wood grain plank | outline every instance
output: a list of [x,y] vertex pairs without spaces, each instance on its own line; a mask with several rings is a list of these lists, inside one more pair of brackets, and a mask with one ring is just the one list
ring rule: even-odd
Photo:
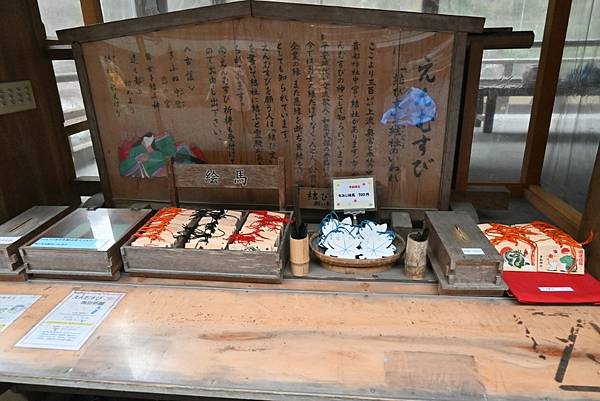
[[77,42],[81,43],[155,31],[161,29],[190,24],[196,24],[210,21],[223,20],[247,16],[251,15],[250,1],[245,0],[226,4],[221,4],[210,7],[202,7],[189,10],[185,10],[150,16],[104,23],[99,25],[61,30],[56,32],[60,40],[66,43]]
[[[585,355],[597,353],[598,334],[590,323],[600,321],[600,309],[589,306],[572,307],[519,305],[509,300],[434,296],[409,297],[389,294],[317,292],[290,290],[258,290],[256,286],[274,288],[264,284],[245,284],[230,288],[183,288],[149,284],[149,279],[144,279],[145,285],[132,284],[129,278],[128,283],[76,283],[49,281],[0,284],[0,293],[31,293],[43,296],[0,336],[0,347],[4,356],[0,361],[0,378],[2,382],[143,393],[173,396],[199,396],[274,400],[409,399],[521,401],[541,398],[557,400],[600,399],[600,393],[582,391],[575,393],[561,390],[560,385],[592,386],[597,380],[597,366]],[[126,292],[124,298],[79,352],[56,351],[40,365],[39,359],[49,351],[13,347],[27,331],[76,287],[80,290]],[[554,382],[554,376],[565,345],[562,341],[580,323],[578,336],[563,383]]]
[[450,15],[378,10],[366,8],[357,8],[326,6],[320,6],[305,4],[284,3],[263,1],[254,1],[252,5],[252,15],[259,18],[286,19],[301,21],[315,21],[342,24],[353,24],[392,27],[401,27],[407,29],[415,29],[431,31],[482,32],[485,19],[477,17],[449,16]]
[[524,196],[532,205],[543,213],[559,227],[574,237],[578,235],[582,218],[582,214],[564,201],[556,196],[548,192],[539,186],[532,185],[524,190]]

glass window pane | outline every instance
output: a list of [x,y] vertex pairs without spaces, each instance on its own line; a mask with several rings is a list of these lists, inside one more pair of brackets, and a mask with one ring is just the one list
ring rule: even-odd
[[591,176],[600,140],[600,74],[600,2],[592,0],[573,1],[557,91],[553,111],[541,182],[544,189],[556,195],[580,211],[584,209]]
[[488,50],[484,51],[480,82],[477,117],[474,133],[469,174],[469,180],[473,182],[484,181],[519,182],[529,123],[539,55],[527,50]]
[[84,131],[70,136],[69,139],[72,155],[77,177],[88,176],[99,176],[96,162],[93,150],[91,138],[89,131]]
[[38,4],[41,17],[45,27],[47,38],[57,38],[56,31],[63,29],[80,26],[84,25],[81,9],[80,0],[38,0]]
[[532,30],[535,36],[534,45],[531,49],[484,50],[480,82],[480,88],[469,175],[469,181],[519,182],[530,116],[532,100],[539,59],[540,44],[542,39],[548,0],[510,0],[491,2],[456,0],[439,0],[439,14],[482,16],[486,18],[485,27],[511,27],[515,30]]
[[53,60],[53,65],[65,121],[80,119],[85,117],[85,112],[83,100],[75,66],[75,62],[71,60]]

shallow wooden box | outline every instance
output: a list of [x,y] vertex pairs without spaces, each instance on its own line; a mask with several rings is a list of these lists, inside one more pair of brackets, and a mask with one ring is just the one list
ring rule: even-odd
[[[154,248],[134,247],[130,245],[134,238],[129,239],[121,249],[125,271],[133,275],[149,277],[163,277],[255,282],[278,283],[282,281],[283,272],[289,256],[289,247],[290,225],[286,224],[280,234],[279,243],[276,252],[264,252],[221,250],[213,250],[174,248]],[[288,219],[292,219],[293,212],[284,211]],[[247,212],[240,221],[240,227],[247,216]]]
[[[143,223],[150,214],[150,210],[108,209],[89,210],[85,209],[77,209],[70,214],[37,236],[25,246],[21,247],[20,251],[27,273],[40,277],[52,277],[94,279],[117,279],[123,262],[119,250],[121,246]],[[90,238],[86,237],[76,237],[66,232],[80,230],[82,225],[87,224],[95,239],[104,239],[103,236],[113,235],[101,249],[56,248],[32,246],[35,242],[44,237],[71,238]],[[96,221],[92,216],[99,217]]]
[[19,247],[29,242],[37,234],[48,227],[68,213],[71,208],[67,206],[35,206],[8,221],[0,226],[0,238],[13,237],[14,241],[4,243],[0,243],[0,275],[4,277],[12,276],[21,274],[23,267],[23,262],[19,252]]
[[478,228],[475,221],[465,212],[441,211],[427,211],[425,215],[424,225],[429,228],[428,256],[440,284],[440,293],[455,293],[477,295],[501,295],[507,288],[501,277],[503,259],[489,241]]
[[288,257],[288,242],[285,238],[277,252],[261,252],[218,250],[208,250],[177,248],[143,248],[126,245],[121,248],[125,272],[138,276],[201,279],[252,282],[279,283],[282,279],[282,272]]

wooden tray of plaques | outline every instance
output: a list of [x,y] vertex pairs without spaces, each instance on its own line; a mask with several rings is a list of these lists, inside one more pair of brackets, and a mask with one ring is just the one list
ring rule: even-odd
[[71,208],[67,206],[35,206],[8,221],[0,226],[0,280],[24,280],[26,277],[22,259],[19,253],[19,247],[28,242],[36,235],[67,214]]
[[119,278],[122,261],[119,248],[143,223],[150,214],[150,210],[110,209],[100,209],[90,210],[81,208],[75,210],[71,213],[34,238],[28,245],[21,247],[20,251],[27,273],[40,277],[91,279],[115,279]]
[[[282,273],[289,256],[290,224],[284,222],[284,226],[280,233],[276,251],[255,251],[192,249],[186,248],[167,248],[135,247],[130,245],[135,238],[131,238],[121,247],[121,251],[125,271],[135,276],[218,280],[252,282],[278,283],[282,281]],[[242,226],[248,214],[246,211],[238,223],[238,229]],[[282,211],[286,217],[290,222],[294,212]]]

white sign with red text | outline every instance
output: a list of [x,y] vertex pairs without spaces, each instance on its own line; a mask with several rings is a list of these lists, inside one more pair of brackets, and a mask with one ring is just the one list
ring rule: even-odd
[[375,181],[373,176],[368,177],[334,178],[332,186],[333,190],[333,202],[334,210],[342,210],[346,211],[361,210],[371,210],[375,209]]

